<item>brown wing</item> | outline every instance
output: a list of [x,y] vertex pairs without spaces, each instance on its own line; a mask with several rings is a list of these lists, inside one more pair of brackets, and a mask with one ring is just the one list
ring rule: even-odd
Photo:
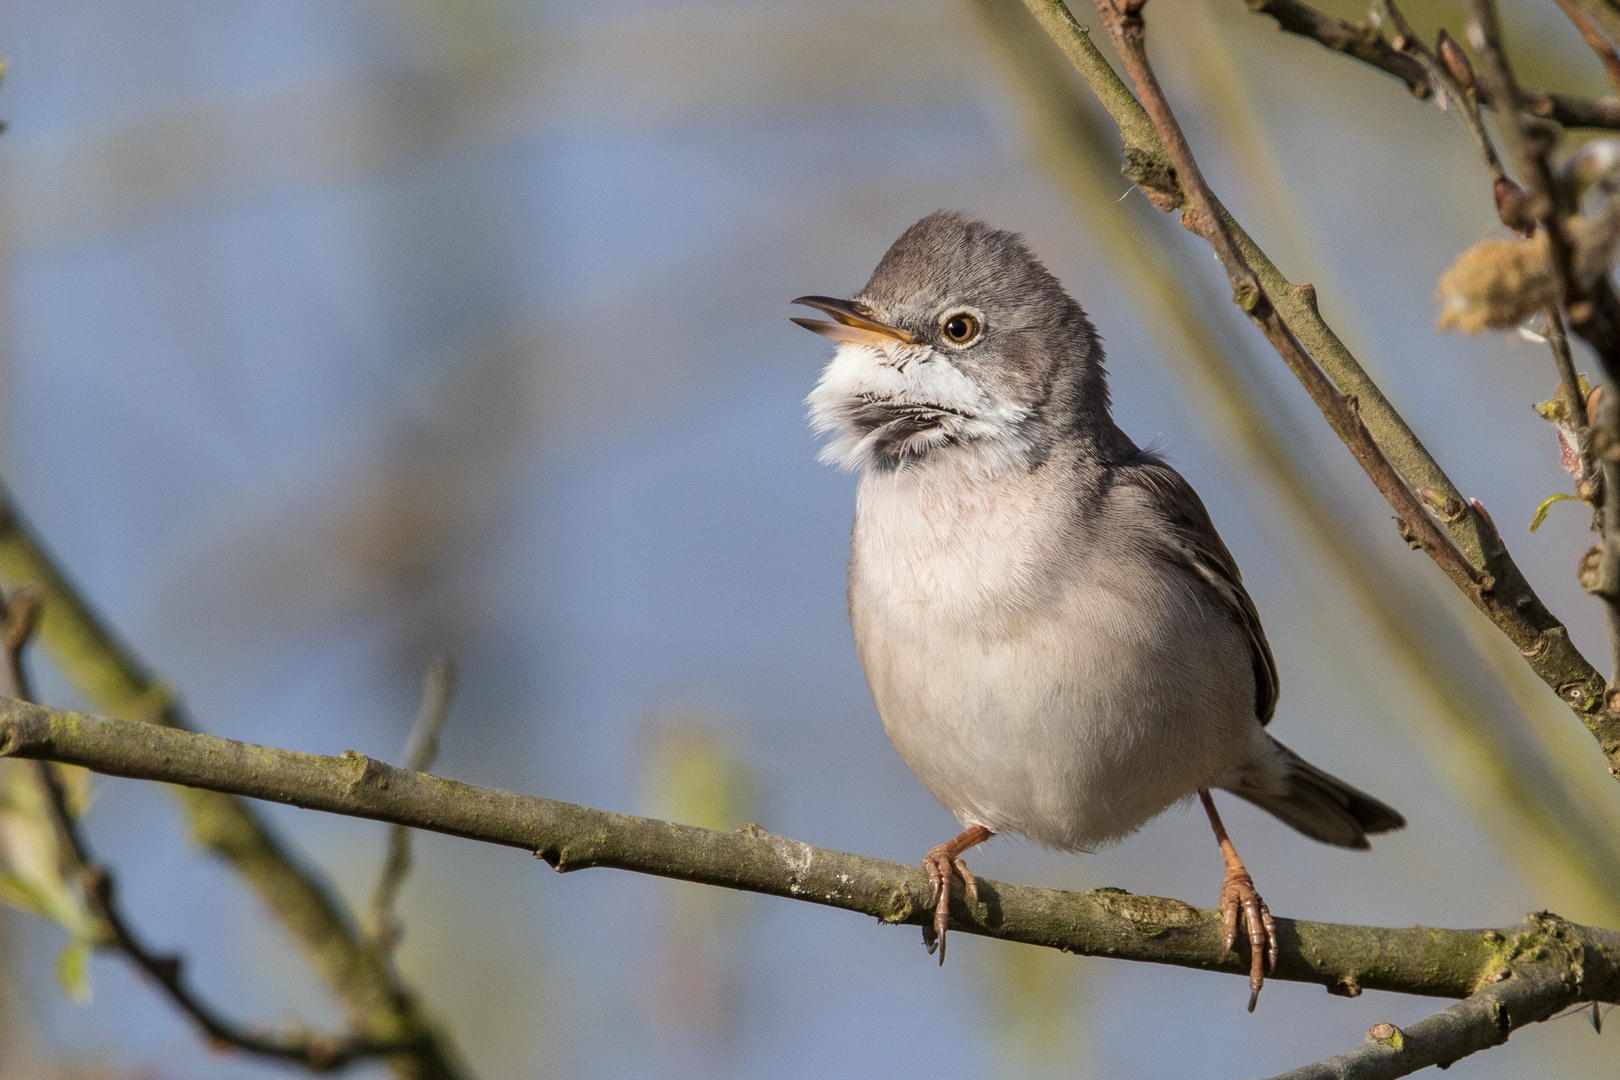
[[1161,513],[1165,530],[1164,556],[1189,569],[1196,578],[1206,584],[1219,603],[1226,608],[1248,637],[1256,689],[1255,713],[1263,725],[1269,723],[1275,711],[1279,692],[1277,667],[1254,604],[1244,586],[1238,566],[1218,534],[1199,496],[1179,473],[1147,452],[1135,461],[1119,468],[1116,474],[1120,482],[1142,489],[1148,503]]

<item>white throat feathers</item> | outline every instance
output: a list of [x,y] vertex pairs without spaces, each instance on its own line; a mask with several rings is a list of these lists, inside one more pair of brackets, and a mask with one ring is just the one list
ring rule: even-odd
[[994,400],[934,346],[899,343],[881,345],[840,344],[807,400],[813,431],[833,435],[819,453],[819,460],[846,470],[889,472],[913,467],[930,454],[957,448],[974,460],[970,463],[988,472],[1028,467],[1034,460],[1034,445],[1022,428],[1029,410]]

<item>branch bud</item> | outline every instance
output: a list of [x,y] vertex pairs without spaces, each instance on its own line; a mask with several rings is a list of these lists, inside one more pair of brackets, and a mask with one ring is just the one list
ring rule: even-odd
[[1465,52],[1443,27],[1438,33],[1436,51],[1442,63],[1452,78],[1464,92],[1473,95],[1476,102],[1483,102],[1485,96],[1477,84],[1471,64]]

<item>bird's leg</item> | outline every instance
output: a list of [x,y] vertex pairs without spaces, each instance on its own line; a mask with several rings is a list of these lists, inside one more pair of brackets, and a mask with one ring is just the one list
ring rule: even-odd
[[930,955],[937,947],[940,965],[944,963],[946,938],[949,920],[949,902],[952,879],[959,876],[963,881],[967,894],[976,901],[978,896],[976,879],[959,856],[968,849],[991,838],[994,834],[983,826],[975,825],[964,830],[954,838],[929,850],[921,862],[933,888],[931,903],[935,909],[933,922],[924,926],[924,942]]
[[1207,813],[1221,851],[1225,867],[1225,876],[1219,893],[1218,906],[1224,920],[1223,958],[1231,952],[1236,940],[1240,910],[1251,949],[1249,1012],[1254,1012],[1266,970],[1275,968],[1279,948],[1275,923],[1268,908],[1254,887],[1253,881],[1228,836],[1208,789],[1199,789],[1199,796]]

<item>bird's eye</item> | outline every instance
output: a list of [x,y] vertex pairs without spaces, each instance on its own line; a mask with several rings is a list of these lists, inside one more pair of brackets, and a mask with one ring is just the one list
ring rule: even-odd
[[965,346],[979,337],[982,331],[982,324],[980,318],[971,312],[959,311],[947,315],[940,324],[943,336],[949,343],[959,346]]

